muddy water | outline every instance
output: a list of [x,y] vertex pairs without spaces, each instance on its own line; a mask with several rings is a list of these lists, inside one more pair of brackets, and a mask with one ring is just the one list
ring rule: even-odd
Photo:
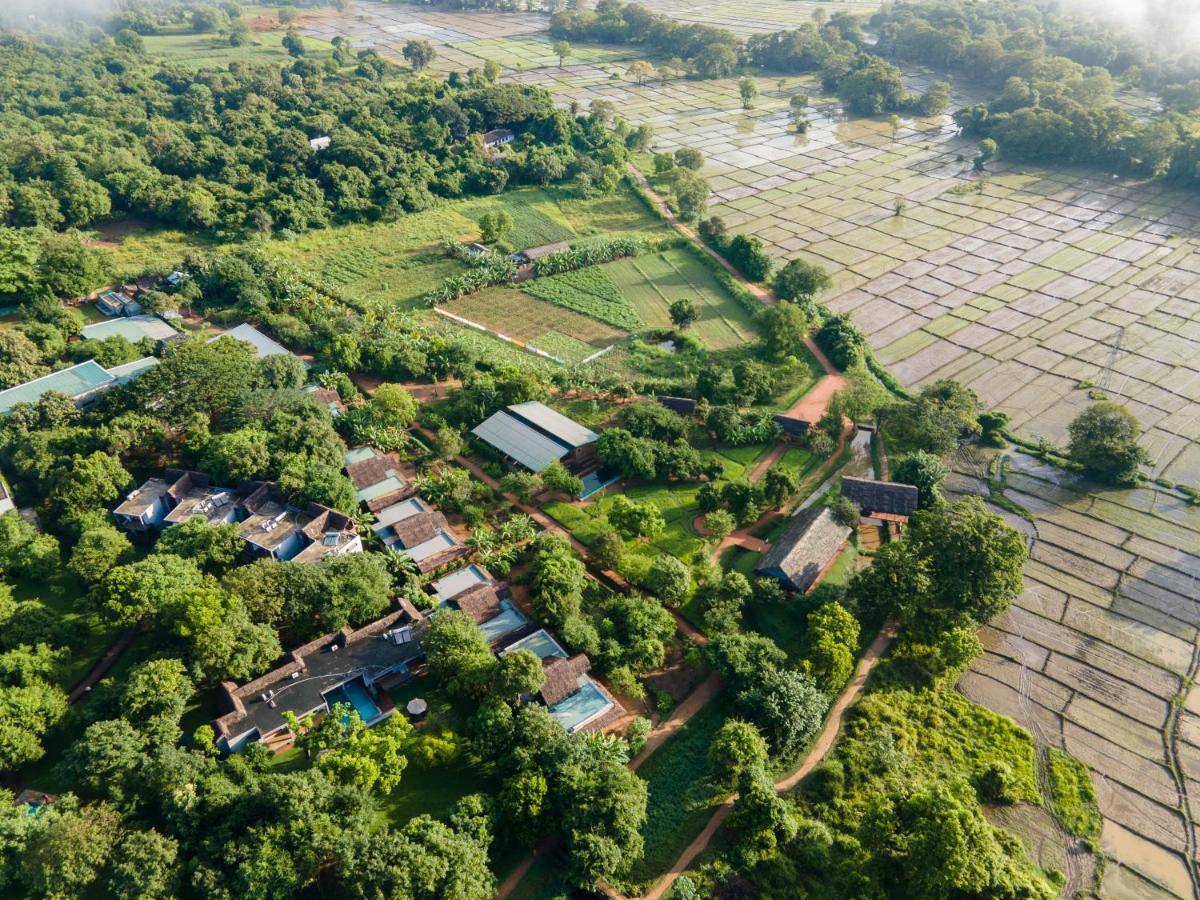
[[1100,847],[1114,860],[1144,875],[1182,899],[1193,897],[1192,883],[1185,864],[1180,857],[1140,837],[1109,819],[1104,819]]

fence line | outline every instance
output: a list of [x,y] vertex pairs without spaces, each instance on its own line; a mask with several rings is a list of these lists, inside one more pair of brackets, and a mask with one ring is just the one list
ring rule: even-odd
[[510,337],[467,319],[435,306],[434,312],[465,326],[493,336],[500,340],[511,344],[530,353],[564,366],[568,365],[566,361],[523,341]]

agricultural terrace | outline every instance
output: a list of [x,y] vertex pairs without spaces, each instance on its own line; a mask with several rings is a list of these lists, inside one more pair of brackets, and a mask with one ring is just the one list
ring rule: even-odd
[[1150,489],[1087,494],[1087,486],[1019,452],[1005,457],[1002,463],[964,452],[957,455],[948,488],[955,492],[984,494],[1002,487],[1006,508],[1024,510],[1027,517],[1007,516],[1031,538],[1030,558],[1024,570],[1025,591],[1013,606],[980,632],[986,651],[963,677],[959,687],[969,698],[1016,719],[1048,747],[1065,750],[1090,766],[1103,821],[1101,848],[1113,861],[1106,870],[1105,896],[1193,896],[1196,874],[1195,817],[1200,810],[1200,695],[1193,686],[1200,660],[1195,647],[1200,636],[1200,512],[1168,494]]

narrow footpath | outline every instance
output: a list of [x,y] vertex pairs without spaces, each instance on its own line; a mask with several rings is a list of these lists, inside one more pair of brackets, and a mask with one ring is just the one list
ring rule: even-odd
[[[876,662],[887,652],[897,635],[896,625],[888,623],[860,659],[852,678],[832,706],[823,728],[798,768],[775,784],[775,789],[780,792],[792,789],[820,763],[834,746],[840,733],[846,712],[861,693]],[[670,869],[645,896],[642,900],[660,900],[678,877],[686,871],[697,857],[707,849],[717,831],[733,809],[737,795],[730,797],[719,807],[700,834],[683,852]]]

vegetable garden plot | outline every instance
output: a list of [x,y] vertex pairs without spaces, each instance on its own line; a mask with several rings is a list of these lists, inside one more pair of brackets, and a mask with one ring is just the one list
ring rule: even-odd
[[750,316],[721,285],[707,268],[688,251],[680,248],[611,263],[603,267],[620,292],[636,311],[641,320],[651,327],[670,327],[669,305],[679,299],[690,299],[696,304],[699,314],[689,331],[711,348],[718,350],[741,346],[755,339],[756,333]]

